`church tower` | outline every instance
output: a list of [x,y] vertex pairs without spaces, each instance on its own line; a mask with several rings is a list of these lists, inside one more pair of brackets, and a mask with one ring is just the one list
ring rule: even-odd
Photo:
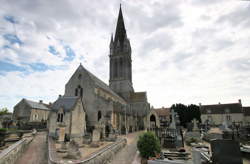
[[116,30],[114,38],[113,39],[113,34],[111,35],[110,48],[110,76],[109,85],[111,89],[121,96],[126,100],[128,100],[128,99],[130,92],[134,92],[133,86],[132,83],[132,67],[131,52],[131,48],[129,39],[127,37],[121,6],[120,4],[120,8],[117,23]]

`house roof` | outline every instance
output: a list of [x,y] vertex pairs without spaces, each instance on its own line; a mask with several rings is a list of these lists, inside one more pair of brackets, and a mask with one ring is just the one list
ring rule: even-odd
[[228,104],[223,104],[207,105],[202,105],[200,108],[201,115],[202,114],[218,114],[235,113],[242,113],[243,111],[242,112],[242,107],[241,103],[232,103]]
[[147,101],[147,97],[146,92],[131,92],[130,95],[130,101],[135,102],[142,102]]
[[32,108],[36,109],[49,110],[50,110],[46,105],[42,103],[29,100],[25,99],[23,99],[28,105],[29,106]]
[[243,107],[243,111],[245,116],[250,116],[250,107]]
[[110,88],[109,87],[108,85],[94,75],[81,65],[80,64],[79,68],[87,72],[87,73],[93,81],[94,81],[95,85],[108,92],[115,97],[124,103],[126,103],[126,101],[118,95]]
[[170,108],[158,108],[154,109],[158,116],[167,117],[171,115]]
[[53,111],[57,111],[61,108],[63,108],[64,111],[68,111],[72,110],[76,103],[79,97],[69,97],[63,96],[61,97],[60,97],[53,103],[51,108],[52,108]]

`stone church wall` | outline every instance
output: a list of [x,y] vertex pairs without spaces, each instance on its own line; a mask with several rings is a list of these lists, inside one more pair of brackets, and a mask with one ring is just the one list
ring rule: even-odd
[[[84,108],[86,111],[88,125],[93,126],[94,126],[95,122],[95,117],[94,117],[96,113],[95,106],[96,100],[94,92],[94,88],[95,88],[93,80],[90,78],[88,74],[84,71],[77,70],[73,75],[66,85],[65,88],[65,96],[75,96],[75,89],[80,85],[83,89],[83,102]],[[80,78],[78,77],[81,76]]]
[[28,119],[25,121],[29,121],[30,115],[30,110],[31,110],[29,106],[28,107],[24,101],[22,101],[14,107],[14,110],[13,115],[14,119],[18,119],[20,117],[25,117]]

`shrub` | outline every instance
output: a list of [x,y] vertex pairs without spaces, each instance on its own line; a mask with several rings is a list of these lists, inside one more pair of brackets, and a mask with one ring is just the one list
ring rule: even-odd
[[194,138],[190,138],[186,140],[186,144],[189,146],[191,146],[191,143],[198,143],[198,140]]
[[139,151],[141,156],[144,158],[154,157],[158,152],[159,154],[161,150],[160,143],[159,139],[156,137],[154,133],[150,132],[147,132],[143,133],[143,134],[139,136],[139,139],[137,143],[137,147]]

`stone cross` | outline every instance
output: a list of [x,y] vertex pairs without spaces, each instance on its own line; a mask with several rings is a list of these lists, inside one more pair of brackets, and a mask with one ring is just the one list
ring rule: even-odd
[[193,122],[193,131],[199,131],[198,125],[197,124],[197,120],[194,118],[192,122]]
[[175,115],[175,113],[173,109],[171,111],[172,120],[170,126],[171,129],[176,129]]

